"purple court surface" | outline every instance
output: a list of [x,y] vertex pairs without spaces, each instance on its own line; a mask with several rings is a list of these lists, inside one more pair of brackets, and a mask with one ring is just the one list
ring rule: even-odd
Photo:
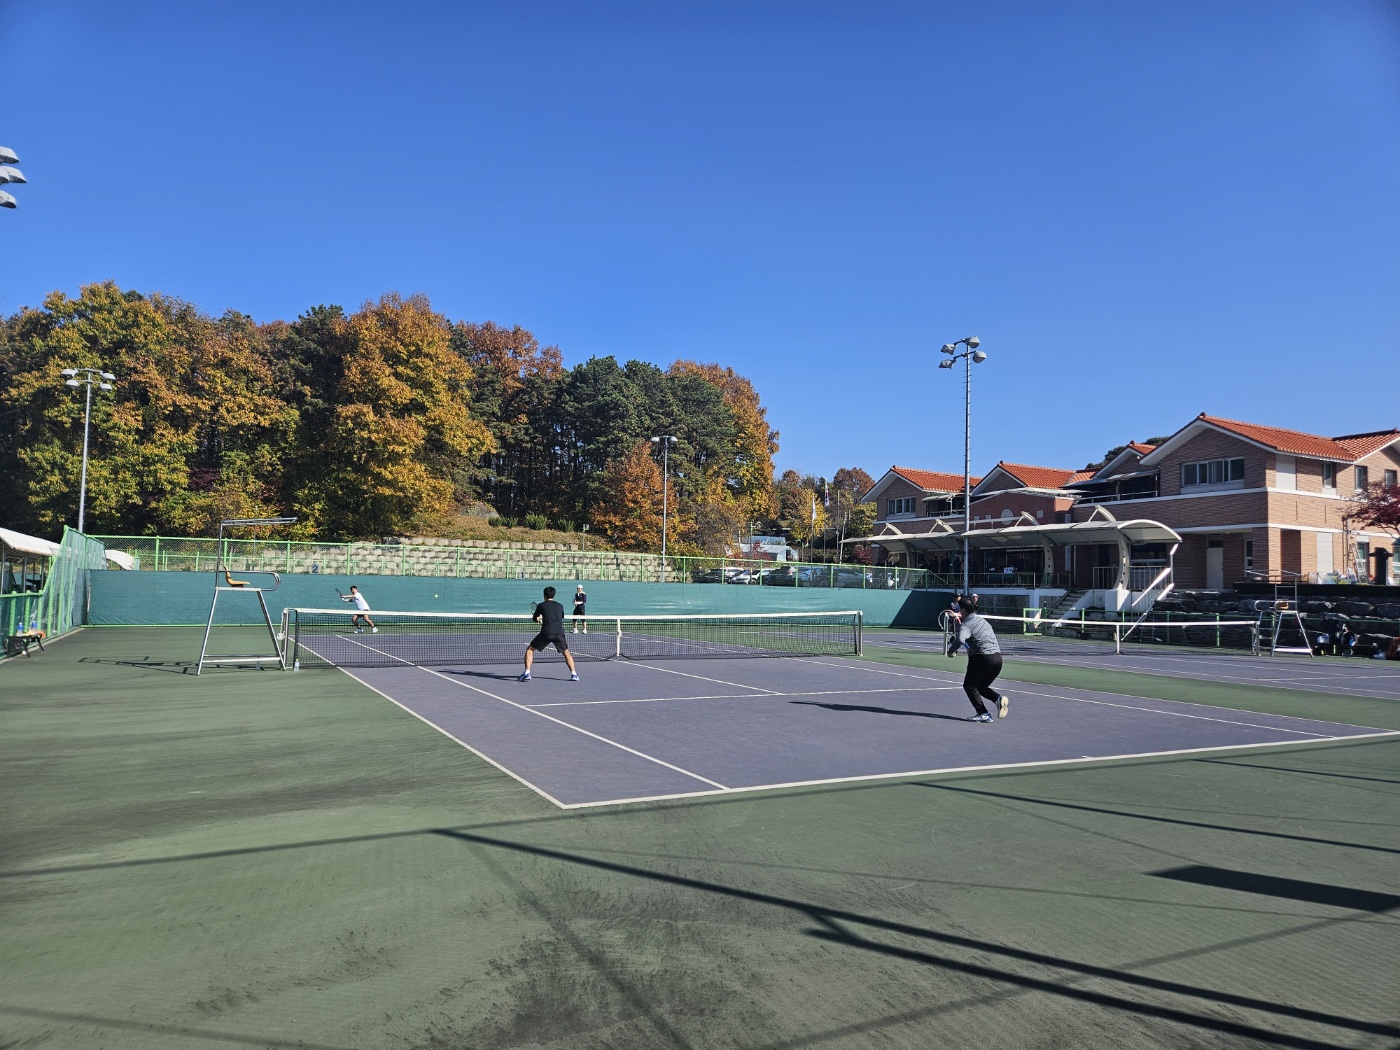
[[707,659],[662,661],[580,661],[581,682],[569,682],[566,666],[553,653],[537,660],[532,682],[517,682],[519,665],[493,666],[354,668],[345,672],[564,809],[974,769],[990,769],[1322,741],[1391,734],[1380,729],[1075,689],[1006,683],[1011,715],[990,725],[970,722],[971,708],[960,687],[961,658],[947,672],[883,665],[842,658]]
[[[1330,656],[1309,657],[1305,654],[1262,656],[1210,648],[1194,650],[1140,648],[1115,654],[1110,647],[1049,639],[1041,640],[1034,650],[1018,650],[1013,639],[1005,657],[1038,663],[1140,673],[1242,685],[1253,685],[1384,699],[1400,700],[1400,662]],[[864,646],[936,654],[942,652],[942,633],[934,632],[865,631]]]

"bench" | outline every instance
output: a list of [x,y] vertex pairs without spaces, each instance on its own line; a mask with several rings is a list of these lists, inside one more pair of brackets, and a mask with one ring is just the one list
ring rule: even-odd
[[32,646],[37,646],[42,653],[44,651],[43,640],[46,636],[46,632],[42,630],[27,630],[15,633],[5,639],[5,654],[11,657],[20,655],[29,656],[28,650]]

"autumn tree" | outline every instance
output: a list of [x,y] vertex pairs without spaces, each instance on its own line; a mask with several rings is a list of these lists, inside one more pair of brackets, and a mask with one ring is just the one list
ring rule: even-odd
[[494,446],[492,435],[470,412],[471,366],[450,348],[448,324],[421,295],[405,299],[390,293],[368,304],[345,321],[343,371],[336,391],[334,416],[323,442],[323,471],[296,494],[299,512],[313,519],[321,531],[347,537],[371,537],[401,532],[452,510],[469,477],[467,468]]
[[1364,492],[1359,492],[1351,501],[1350,515],[1352,522],[1363,527],[1378,528],[1393,534],[1400,540],[1400,486],[1371,483]]
[[674,363],[668,371],[674,376],[695,376],[705,380],[717,388],[732,413],[735,433],[733,458],[725,480],[746,517],[767,517],[776,511],[772,456],[778,451],[778,432],[769,428],[766,413],[751,382],[727,367],[681,360]]
[[652,454],[650,441],[637,440],[621,457],[608,462],[603,470],[600,500],[593,512],[594,528],[606,535],[619,547],[629,550],[658,550],[660,546],[662,522],[661,468]]

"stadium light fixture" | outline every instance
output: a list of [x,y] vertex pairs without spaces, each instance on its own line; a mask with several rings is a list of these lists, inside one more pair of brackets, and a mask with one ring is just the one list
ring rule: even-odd
[[66,376],[65,385],[74,388],[86,386],[85,399],[83,448],[80,481],[80,501],[78,515],[77,531],[83,534],[85,524],[86,476],[89,454],[89,442],[91,397],[94,384],[101,391],[111,391],[115,388],[112,383],[116,378],[115,374],[100,369],[86,368],[70,368],[61,370],[61,375]]
[[[970,577],[970,544],[968,536],[971,530],[970,497],[970,385],[971,367],[973,363],[981,363],[987,359],[987,354],[979,350],[980,340],[977,336],[970,336],[942,346],[941,352],[950,356],[949,360],[939,362],[939,367],[951,369],[959,359],[965,362],[965,415],[964,438],[964,515],[962,563],[963,575],[962,595],[966,596],[971,594]],[[956,349],[960,345],[966,348],[960,352]]]
[[[0,184],[12,183],[21,184],[26,183],[27,179],[18,169],[10,166],[19,163],[19,157],[11,150],[5,147],[0,147]],[[0,191],[0,207],[12,209],[17,208],[17,202],[14,196],[8,192]]]

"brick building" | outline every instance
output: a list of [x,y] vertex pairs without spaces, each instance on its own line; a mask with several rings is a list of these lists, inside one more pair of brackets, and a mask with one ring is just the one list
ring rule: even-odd
[[[1348,517],[1351,497],[1372,482],[1394,484],[1400,468],[1400,430],[1393,429],[1332,438],[1201,414],[1158,446],[1132,445],[1090,477],[1065,483],[1080,495],[1072,513],[1076,520],[1086,520],[1095,506],[1105,506],[1118,516],[1149,518],[1171,527],[1184,539],[1174,558],[1177,587],[1219,589],[1245,579],[1247,571],[1265,575],[1300,574],[1305,579],[1331,579],[1338,575],[1371,576],[1375,551],[1393,549],[1394,536],[1358,528]],[[1110,552],[1076,559],[1074,585],[1092,586]],[[1134,552],[1135,559],[1150,561],[1155,551]]]

